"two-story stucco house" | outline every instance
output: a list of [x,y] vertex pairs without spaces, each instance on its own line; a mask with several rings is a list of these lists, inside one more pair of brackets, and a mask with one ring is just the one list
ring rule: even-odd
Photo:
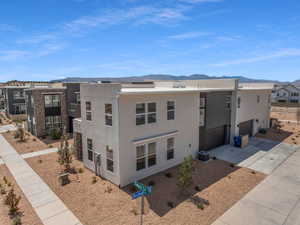
[[173,81],[122,84],[116,83],[94,84],[81,84],[80,90],[81,112],[81,118],[74,120],[76,151],[86,166],[97,174],[120,186],[124,186],[135,181],[177,165],[183,161],[184,157],[191,155],[195,156],[199,150],[209,150],[220,145],[232,143],[234,136],[241,134],[254,135],[261,128],[269,128],[270,95],[272,87],[261,86],[255,87],[249,84],[239,85],[238,80],[224,80]]
[[291,84],[286,84],[288,85],[275,85],[274,89],[272,93],[272,102],[277,103],[299,103],[300,101],[300,88]]

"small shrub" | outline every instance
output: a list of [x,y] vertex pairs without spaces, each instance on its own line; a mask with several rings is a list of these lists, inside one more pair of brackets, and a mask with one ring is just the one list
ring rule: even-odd
[[18,211],[19,210],[18,205],[21,199],[21,196],[17,197],[17,195],[15,193],[13,188],[11,188],[7,195],[5,199],[5,204],[9,206],[9,214],[12,215],[16,215]]
[[235,166],[236,165],[232,163],[231,162],[230,167],[234,168]]
[[252,174],[256,174],[256,172],[255,171],[251,171]]
[[53,145],[49,144],[51,145],[48,145],[49,148],[53,148]]
[[35,142],[36,140],[37,142],[36,138],[31,139]]
[[197,208],[203,210],[204,210],[204,204],[202,202],[198,202],[200,203],[197,203]]
[[168,178],[172,178],[173,177],[172,173],[169,172],[164,175]]
[[94,176],[92,178],[92,184],[95,184],[97,182],[97,178],[98,177]]
[[83,173],[84,171],[84,169],[83,168],[79,168],[78,171],[78,173]]
[[151,179],[148,183],[148,186],[154,186],[155,184],[156,183],[152,180]]
[[0,193],[1,195],[5,195],[6,194],[6,190],[5,185],[0,183]]
[[60,130],[58,129],[53,129],[50,131],[50,135],[53,140],[57,140],[61,138],[62,134]]
[[112,191],[112,190],[111,186],[107,186],[105,190],[105,194],[107,191],[107,193],[111,193]]
[[41,158],[40,160],[39,158],[38,163],[42,163],[43,162]]
[[22,224],[21,220],[21,216],[18,215],[16,216],[12,219],[12,225],[21,225]]
[[168,201],[167,204],[168,207],[173,208],[174,208],[174,203],[170,201]]
[[200,186],[198,185],[196,186],[195,187],[196,192],[197,191],[201,191],[202,190]]

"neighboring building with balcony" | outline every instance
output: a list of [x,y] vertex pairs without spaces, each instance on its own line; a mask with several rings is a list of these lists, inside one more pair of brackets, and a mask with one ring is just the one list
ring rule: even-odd
[[186,156],[191,155],[195,156],[199,150],[208,150],[224,144],[232,143],[234,136],[242,134],[255,135],[260,128],[269,128],[270,97],[272,85],[239,84],[237,80],[226,79],[221,80],[173,81],[121,84],[117,83],[105,84],[81,84],[80,90],[81,112],[81,119],[74,119],[74,129],[76,154],[82,159],[86,167],[117,185],[122,186],[180,164]]
[[64,127],[68,133],[73,134],[73,119],[80,117],[80,83],[65,83],[58,88],[53,87],[37,88],[31,88],[25,91],[26,92],[27,108],[28,115],[27,120],[28,130],[33,134],[37,136],[46,136],[50,134],[51,130],[55,129],[62,130]]
[[25,94],[25,90],[30,87],[26,86],[3,86],[5,87],[1,87],[1,91],[2,97],[1,95],[2,103],[1,102],[3,108],[4,108],[7,115],[10,119],[15,120],[25,120],[26,118],[26,109]]
[[286,84],[288,85],[275,85],[274,89],[272,92],[272,103],[300,103],[300,87],[290,84]]

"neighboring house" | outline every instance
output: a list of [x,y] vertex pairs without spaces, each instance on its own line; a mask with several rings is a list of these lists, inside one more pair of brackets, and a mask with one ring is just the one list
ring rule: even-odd
[[62,131],[63,127],[69,133],[73,133],[73,119],[76,117],[80,117],[80,94],[79,96],[80,88],[80,84],[76,83],[67,83],[62,85],[64,87],[57,88],[53,87],[37,88],[32,88],[25,91],[26,95],[27,111],[28,114],[27,119],[27,127],[30,132],[38,137],[50,135],[53,129],[57,129]]
[[256,135],[259,128],[269,128],[270,97],[272,85],[258,86],[247,84],[239,85],[237,80],[218,80],[176,81],[121,84],[116,83],[106,84],[81,84],[80,94],[82,117],[74,120],[75,147],[78,158],[83,160],[86,167],[117,185],[122,186],[177,165],[183,161],[184,157],[191,155],[195,156],[199,150],[209,150],[221,145],[233,142],[233,137],[240,134]]
[[272,93],[272,102],[277,103],[299,103],[300,101],[300,87],[290,84],[286,84],[288,85],[276,85],[273,90]]
[[26,118],[26,112],[25,93],[25,89],[30,88],[27,86],[5,86],[1,88],[2,96],[3,100],[2,101],[3,107],[8,117],[13,120],[25,120]]

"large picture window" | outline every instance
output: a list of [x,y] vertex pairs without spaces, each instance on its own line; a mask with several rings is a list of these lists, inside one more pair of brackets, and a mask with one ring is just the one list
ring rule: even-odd
[[106,162],[107,170],[109,171],[114,172],[114,168],[113,157],[113,150],[111,149],[107,146],[106,153],[106,158],[107,158]]
[[110,126],[112,126],[113,121],[112,120],[112,104],[105,104],[105,125]]
[[52,94],[53,95],[44,95],[45,107],[59,107],[60,105],[60,95],[56,95]]
[[175,118],[175,102],[173,101],[167,101],[167,120],[174,120]]

